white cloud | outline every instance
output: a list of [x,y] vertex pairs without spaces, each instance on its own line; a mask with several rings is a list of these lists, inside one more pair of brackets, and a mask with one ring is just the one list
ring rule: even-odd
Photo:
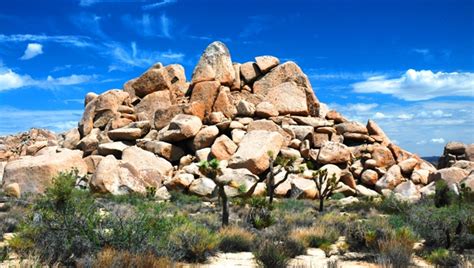
[[314,69],[310,69],[308,73],[308,77],[311,79],[318,80],[360,80],[365,79],[379,75],[380,75],[380,73],[370,72],[325,72],[320,70]]
[[380,112],[376,112],[373,117],[375,119],[382,119],[386,117],[386,116],[385,114]]
[[442,138],[434,138],[430,140],[432,143],[443,144],[445,143],[445,140]]
[[429,70],[424,70],[418,71],[410,69],[399,78],[388,79],[386,76],[376,76],[368,78],[366,81],[356,83],[352,85],[355,92],[360,93],[375,93],[390,94],[397,98],[409,101],[429,100],[437,97],[448,96],[461,96],[474,97],[474,73],[466,72],[438,72],[434,73]]
[[28,60],[33,58],[41,54],[43,54],[43,49],[42,51],[43,46],[40,44],[36,43],[29,43],[23,55],[20,59],[23,60]]
[[79,75],[73,74],[69,76],[65,76],[56,78],[49,76],[44,80],[36,80],[32,78],[28,75],[21,75],[15,72],[10,69],[0,69],[0,91],[4,91],[14,89],[31,86],[34,86],[44,88],[53,88],[58,86],[75,85],[84,83],[89,82],[97,77],[94,75]]
[[163,1],[150,4],[142,6],[142,9],[145,10],[149,10],[163,7],[164,6],[170,4],[175,3],[178,1],[176,0],[163,0]]
[[169,19],[164,13],[160,18],[161,22],[161,29],[163,36],[170,38],[171,37],[170,32],[171,21]]
[[365,112],[377,107],[379,105],[375,103],[356,103],[354,104],[350,104],[348,105],[348,109],[351,111],[361,112]]
[[90,47],[94,46],[91,42],[90,37],[71,35],[54,35],[56,36],[44,35],[22,34],[8,35],[0,34],[0,42],[53,42],[61,44],[67,46],[86,47]]
[[49,129],[56,132],[63,132],[76,126],[82,115],[83,110],[26,110],[16,109],[9,107],[4,107],[0,106],[0,120],[3,124],[0,124],[0,135],[6,135],[28,130],[33,127]]
[[408,120],[412,119],[414,115],[412,114],[408,114],[404,113],[397,116],[397,118],[404,120]]
[[163,13],[160,17],[156,17],[146,13],[141,15],[141,17],[135,17],[129,14],[123,15],[121,18],[123,24],[131,30],[143,36],[148,37],[155,37],[170,38],[172,37],[171,32],[172,20]]

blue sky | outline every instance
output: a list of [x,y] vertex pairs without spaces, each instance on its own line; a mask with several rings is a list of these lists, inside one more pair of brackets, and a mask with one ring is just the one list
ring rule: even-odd
[[179,63],[184,66],[189,79],[201,53],[210,42],[221,39],[229,48],[234,62],[247,62],[260,55],[275,55],[283,61],[291,60],[297,62],[309,77],[318,98],[351,119],[365,123],[368,118],[374,118],[394,141],[406,149],[424,156],[442,154],[443,143],[452,140],[474,143],[474,1],[396,1],[388,0],[366,1],[276,1],[120,0],[70,0],[32,1],[2,1],[0,11],[0,136],[26,130],[30,127],[45,127],[59,132],[75,126],[82,113],[84,95],[90,91],[99,93],[112,88],[121,88],[124,82],[139,75],[155,62]]

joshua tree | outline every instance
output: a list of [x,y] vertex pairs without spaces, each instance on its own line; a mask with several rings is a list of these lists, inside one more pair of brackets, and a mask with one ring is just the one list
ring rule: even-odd
[[222,174],[218,159],[213,159],[209,161],[201,161],[199,165],[199,169],[201,173],[215,182],[218,188],[218,194],[222,204],[222,226],[227,226],[229,223],[229,215],[228,198],[225,192],[224,186],[231,184],[232,181],[228,180],[225,181],[219,178]]
[[318,189],[319,195],[319,212],[322,212],[324,208],[324,200],[328,198],[332,195],[333,191],[339,188],[337,185],[338,183],[335,174],[332,174],[331,178],[328,179],[328,173],[326,169],[320,169],[314,172],[313,171],[312,178],[314,182],[315,180],[317,191]]
[[[278,156],[275,159],[273,152],[269,151],[267,154],[269,155],[269,162],[270,170],[268,174],[268,183],[267,181],[268,187],[269,203],[272,204],[274,196],[274,190],[281,184],[285,182],[288,178],[290,174],[298,173],[294,166],[295,158]],[[286,171],[284,178],[275,184],[275,175],[281,172],[282,170]],[[275,163],[278,168],[275,171]]]

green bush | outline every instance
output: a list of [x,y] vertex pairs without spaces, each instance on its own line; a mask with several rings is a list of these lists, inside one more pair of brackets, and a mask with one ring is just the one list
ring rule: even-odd
[[193,223],[186,223],[171,231],[168,241],[168,253],[172,259],[176,260],[194,262],[203,262],[216,251],[219,242],[217,235],[212,233],[206,228]]
[[355,250],[361,250],[378,251],[378,242],[388,238],[393,229],[385,218],[379,217],[374,217],[367,220],[361,220],[353,222],[349,225],[347,227],[345,231],[346,240],[350,247]]
[[447,249],[440,248],[433,251],[427,256],[427,260],[431,263],[435,265],[437,267],[458,267],[458,266],[461,262],[460,256],[454,253],[447,250]]
[[255,236],[251,233],[244,229],[234,226],[230,226],[232,227],[227,227],[220,230],[219,234],[220,240],[219,245],[219,249],[225,252],[240,252],[251,251],[254,242]]
[[378,246],[382,259],[388,260],[392,267],[397,268],[401,268],[410,267],[411,257],[413,253],[413,246],[417,239],[416,235],[408,228],[404,227],[390,233],[390,235],[382,240],[378,241]]
[[443,247],[448,248],[463,241],[469,242],[469,240],[463,240],[464,237],[467,237],[473,234],[471,229],[473,225],[474,217],[474,205],[465,203],[461,206],[458,204],[453,204],[449,206],[435,207],[432,203],[427,201],[428,202],[422,202],[411,208],[407,213],[407,221],[413,228],[413,229],[425,239],[428,246],[435,247]]
[[269,227],[275,223],[275,219],[272,213],[273,208],[274,208],[272,204],[270,204],[266,201],[265,197],[251,197],[248,202],[251,208],[247,217],[247,222],[251,224],[254,228],[261,229]]
[[317,248],[324,244],[331,244],[337,241],[339,234],[338,230],[333,227],[328,226],[324,225],[320,225],[312,227],[304,228],[299,228],[292,231],[289,236],[295,240],[302,241],[306,247],[315,247]]
[[282,243],[287,256],[291,258],[293,258],[299,255],[304,255],[306,252],[306,248],[305,244],[301,241],[294,239],[290,238],[286,238]]
[[412,204],[410,202],[402,200],[401,199],[396,197],[393,193],[388,196],[383,198],[381,202],[378,205],[378,209],[384,213],[395,214],[405,213],[408,209],[409,210]]
[[285,248],[282,244],[277,241],[264,240],[264,241],[259,242],[257,247],[254,253],[256,259],[258,263],[264,267],[269,268],[282,268],[286,267],[288,263],[290,258]]

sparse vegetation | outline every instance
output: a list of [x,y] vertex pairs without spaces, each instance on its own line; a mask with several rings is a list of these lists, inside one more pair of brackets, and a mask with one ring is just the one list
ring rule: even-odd
[[234,226],[230,226],[220,230],[218,235],[220,239],[219,245],[219,249],[225,252],[236,252],[251,251],[255,239],[255,235],[244,229],[240,227]]

